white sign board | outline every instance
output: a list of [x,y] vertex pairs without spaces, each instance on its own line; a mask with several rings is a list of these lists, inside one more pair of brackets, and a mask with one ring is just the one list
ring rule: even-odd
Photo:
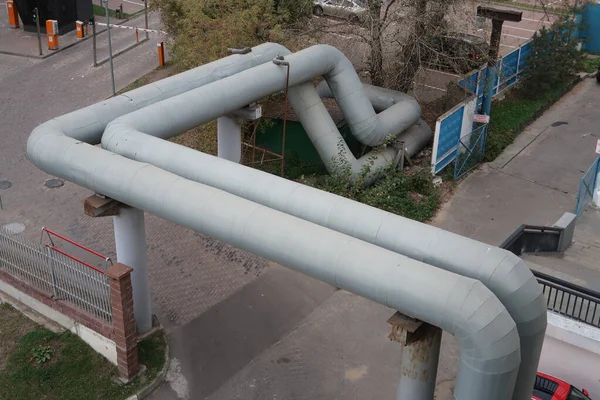
[[600,154],[600,139],[598,139],[597,142],[595,152],[598,154]]
[[473,122],[488,124],[489,124],[490,119],[490,115],[475,114],[473,118]]

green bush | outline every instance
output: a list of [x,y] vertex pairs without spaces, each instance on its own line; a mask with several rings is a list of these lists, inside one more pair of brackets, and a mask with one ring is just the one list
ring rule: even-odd
[[585,55],[577,49],[579,41],[575,33],[578,27],[569,15],[563,15],[548,29],[544,26],[535,34],[531,43],[531,50],[527,57],[527,65],[525,69],[525,78],[523,82],[523,94],[532,99],[542,98],[552,89],[565,84],[571,82],[576,74],[580,69]]
[[365,185],[366,178],[371,175],[370,168],[366,167],[361,175],[354,180],[350,179],[350,170],[341,163],[337,163],[336,173],[302,180],[305,183],[316,188],[357,201],[383,210],[422,222],[430,219],[434,216],[439,204],[439,196],[437,188],[433,185],[430,173],[426,170],[421,170],[409,175],[390,166],[377,173],[378,178],[372,185]]

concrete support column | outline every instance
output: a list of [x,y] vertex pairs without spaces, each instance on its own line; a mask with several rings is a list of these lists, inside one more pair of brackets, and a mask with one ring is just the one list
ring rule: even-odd
[[217,123],[218,135],[218,157],[237,163],[240,163],[241,159],[241,125],[234,118],[227,116],[218,117]]
[[138,333],[144,333],[148,331],[152,328],[152,319],[151,300],[149,282],[149,275],[147,263],[147,250],[145,234],[144,212],[138,209],[127,207],[120,208],[119,215],[114,216],[114,229],[117,257],[117,261],[122,264],[129,266],[133,269],[131,276],[133,295],[133,301],[135,320]]
[[434,396],[442,333],[441,329],[397,312],[387,321],[392,327],[389,339],[404,345],[401,363],[401,373],[396,400],[432,400]]
[[405,345],[402,356],[401,367],[401,375],[398,387],[397,396],[397,400],[430,400],[434,398],[435,387],[438,365],[442,332],[440,328],[431,325],[425,324],[418,331],[422,331],[417,339]]

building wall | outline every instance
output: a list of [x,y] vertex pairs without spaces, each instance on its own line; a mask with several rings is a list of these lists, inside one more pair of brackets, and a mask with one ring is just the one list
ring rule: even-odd
[[600,4],[588,4],[583,11],[581,21],[582,19],[583,24],[581,28],[579,37],[583,40],[583,49],[586,51],[596,53],[600,53]]
[[548,311],[548,326],[538,370],[564,380],[581,389],[588,389],[591,399],[600,398],[600,329],[566,318]]

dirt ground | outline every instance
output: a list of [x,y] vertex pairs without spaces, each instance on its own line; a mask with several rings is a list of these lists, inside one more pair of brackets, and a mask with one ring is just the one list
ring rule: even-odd
[[29,332],[39,328],[40,326],[25,316],[20,312],[7,303],[0,303],[0,371],[3,371],[9,356],[17,346],[20,337]]

